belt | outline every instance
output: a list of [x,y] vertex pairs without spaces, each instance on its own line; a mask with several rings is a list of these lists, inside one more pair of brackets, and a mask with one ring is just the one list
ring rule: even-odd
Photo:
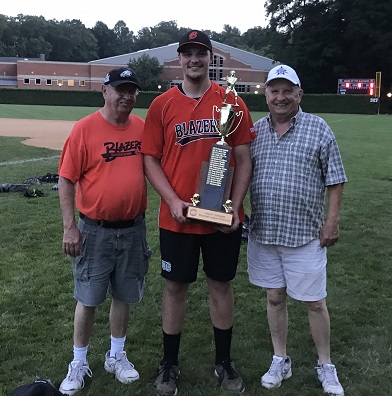
[[79,214],[79,216],[86,224],[98,226],[105,228],[110,228],[114,229],[123,228],[128,228],[132,227],[137,224],[139,224],[141,220],[145,218],[145,214],[144,212],[140,214],[135,218],[136,219],[121,221],[114,221],[98,220],[94,220],[88,217],[82,213]]

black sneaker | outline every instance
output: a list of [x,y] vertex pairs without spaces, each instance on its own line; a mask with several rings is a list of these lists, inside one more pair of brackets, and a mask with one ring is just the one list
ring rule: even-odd
[[242,394],[245,390],[245,385],[243,380],[236,370],[234,364],[230,359],[219,364],[215,365],[215,376],[218,377],[218,382],[222,390],[225,391],[238,394]]
[[158,373],[154,382],[154,391],[157,396],[175,396],[177,393],[177,382],[180,374],[179,365],[173,365],[167,362],[162,362],[159,367]]

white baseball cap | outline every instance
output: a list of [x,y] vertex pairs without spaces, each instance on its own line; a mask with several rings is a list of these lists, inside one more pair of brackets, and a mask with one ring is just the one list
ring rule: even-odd
[[278,65],[271,69],[268,74],[267,79],[265,82],[265,86],[267,86],[270,81],[277,79],[285,79],[298,86],[301,87],[301,83],[294,69],[289,66],[285,65]]

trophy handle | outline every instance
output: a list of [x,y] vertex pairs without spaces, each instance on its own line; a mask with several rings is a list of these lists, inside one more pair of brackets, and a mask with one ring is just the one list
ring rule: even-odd
[[240,116],[240,119],[237,123],[236,127],[227,134],[226,136],[228,136],[235,132],[238,128],[240,124],[242,121],[244,113],[241,109],[240,111],[236,111],[235,113],[236,117]]
[[[224,139],[233,133],[237,130],[242,120],[244,113],[242,110],[238,111],[234,110],[233,105],[229,104],[221,109],[216,105],[213,106],[213,110],[212,115],[214,122],[221,136],[221,140],[216,144],[223,145],[227,145]],[[223,113],[223,110],[225,110],[227,116],[227,110],[232,116],[227,117],[228,118],[224,121],[228,121],[229,129],[226,125],[224,133],[220,130],[222,126],[221,124],[222,116],[221,116],[219,121],[214,117],[215,113]],[[240,120],[236,124],[235,128],[231,129],[231,125],[236,121],[231,117],[240,117]]]

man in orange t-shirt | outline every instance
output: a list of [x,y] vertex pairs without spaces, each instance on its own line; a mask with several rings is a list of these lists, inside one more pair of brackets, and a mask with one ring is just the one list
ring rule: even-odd
[[[119,68],[108,73],[101,87],[105,103],[101,109],[77,122],[66,141],[61,156],[59,168],[59,195],[64,227],[63,252],[72,257],[74,280],[74,295],[77,301],[74,322],[74,357],[68,368],[67,376],[60,385],[60,392],[72,396],[84,386],[84,377],[92,375],[87,360],[88,345],[91,337],[96,306],[104,301],[108,291],[112,297],[110,313],[111,347],[106,353],[104,367],[122,383],[130,383],[139,379],[139,374],[128,360],[124,348],[131,304],[139,303],[144,295],[145,281],[150,253],[146,240],[144,213],[147,207],[146,181],[143,170],[143,157],[140,151],[144,122],[142,118],[130,114],[135,105],[140,86],[136,76],[131,69]],[[80,214],[77,225],[75,219],[75,203]]]

